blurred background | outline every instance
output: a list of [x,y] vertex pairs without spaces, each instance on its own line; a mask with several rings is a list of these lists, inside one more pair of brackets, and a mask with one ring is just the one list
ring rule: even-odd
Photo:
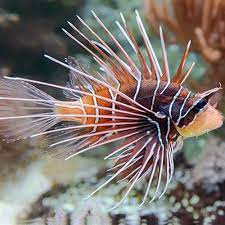
[[[36,224],[40,225],[44,224],[59,225],[69,224],[74,225],[148,225],[169,224],[173,225],[210,224],[220,225],[225,224],[225,157],[224,126],[219,130],[195,139],[186,140],[183,150],[175,154],[175,174],[164,198],[138,209],[138,202],[143,195],[142,183],[136,186],[130,196],[120,207],[109,213],[106,212],[121,198],[123,191],[123,185],[113,182],[89,200],[83,199],[107,178],[106,171],[112,165],[102,159],[112,147],[108,146],[90,154],[80,156],[67,161],[56,159],[43,154],[44,147],[42,139],[26,140],[9,144],[0,141],[0,225]],[[157,55],[161,59],[161,52],[158,34],[158,26],[162,25],[166,38],[168,55],[171,71],[176,71],[182,52],[188,41],[192,40],[192,50],[188,60],[187,67],[195,60],[196,64],[187,84],[194,91],[203,91],[225,83],[225,0],[219,0],[121,0],[0,0],[0,76],[18,76],[65,85],[68,80],[68,71],[44,58],[45,53],[63,60],[70,55],[84,62],[92,70],[96,69],[96,65],[89,55],[78,46],[61,31],[63,27],[68,29],[67,20],[72,22],[81,29],[84,29],[76,18],[77,13],[100,34],[104,33],[94,19],[90,10],[95,11],[118,39],[122,43],[126,42],[114,22],[120,19],[119,13],[123,12],[134,33],[140,48],[144,48],[135,20],[134,10],[138,9],[144,21]],[[220,102],[218,106],[225,113],[224,90],[214,99]],[[56,97],[63,94],[54,90],[47,91]]]

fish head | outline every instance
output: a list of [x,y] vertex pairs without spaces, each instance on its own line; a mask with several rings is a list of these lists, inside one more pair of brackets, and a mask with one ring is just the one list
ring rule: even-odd
[[202,135],[216,129],[220,128],[223,124],[224,117],[220,111],[215,108],[217,104],[213,104],[210,100],[213,95],[221,89],[221,87],[218,87],[205,92],[196,94],[187,100],[187,102],[183,108],[187,107],[185,113],[181,116],[184,116],[178,121],[176,121],[175,126],[179,134],[185,138]]

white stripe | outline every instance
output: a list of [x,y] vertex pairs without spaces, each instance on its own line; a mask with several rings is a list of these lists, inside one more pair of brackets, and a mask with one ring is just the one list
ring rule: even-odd
[[171,84],[170,81],[168,81],[164,88],[161,92],[160,94],[163,94],[169,86]]
[[137,84],[135,94],[133,98],[135,101],[137,97],[141,87],[141,80],[137,80]]
[[108,159],[109,158],[115,154],[119,152],[125,148],[128,147],[136,142],[137,142],[146,136],[145,134],[144,136],[140,137],[137,139],[133,141],[132,141],[129,143],[121,147],[115,151],[114,151],[105,157],[104,159]]
[[[112,110],[112,115],[116,114],[115,113],[116,105],[115,104],[117,97],[118,94],[116,93],[114,94],[111,89],[108,89],[109,92],[113,101],[112,104],[112,108],[113,112]],[[120,84],[118,80],[117,90],[119,91],[120,89]],[[112,119],[112,121],[115,121],[115,119]],[[115,127],[115,125],[112,126]]]
[[108,157],[106,158],[112,160],[117,160],[114,162],[116,162],[121,158],[119,157],[126,153],[134,149],[135,145],[130,144],[132,145],[130,146],[126,146],[127,149],[126,149],[116,156]]
[[166,152],[166,183],[164,189],[160,195],[158,199],[159,199],[163,196],[167,189],[169,182],[170,178],[169,171],[170,167],[169,169],[170,165],[169,160],[169,151],[170,147],[169,147]]
[[[128,165],[138,156],[145,147],[148,144],[144,145],[143,145],[126,164],[118,171],[109,179],[101,185],[93,192],[87,197],[87,199],[89,198],[101,189],[106,185],[109,183],[123,171],[125,170],[123,169],[127,167],[127,165]],[[148,141],[145,143],[149,143]]]
[[173,147],[172,144],[169,152],[169,156],[170,160],[168,161],[170,161],[170,165],[171,171],[169,182],[172,180],[173,173],[174,171],[174,166],[173,155],[172,151],[173,153]]
[[[155,159],[153,167],[151,171],[151,173],[148,184],[146,190],[144,197],[140,205],[138,206],[140,207],[144,204],[148,195],[151,185],[155,172],[156,166],[158,162],[158,156],[160,148],[161,147],[158,147],[156,159]],[[156,142],[152,147],[151,150],[151,154],[152,154],[153,154],[156,146]],[[149,159],[153,156],[151,155],[152,156]]]
[[[95,105],[96,106],[95,110],[96,116],[95,120],[95,124],[98,124],[100,118],[99,117],[99,111],[97,101],[95,94],[94,88],[92,91],[93,95],[94,106]],[[95,132],[97,128],[97,126],[94,126],[92,131]]]
[[182,112],[185,105],[187,101],[191,94],[191,92],[190,90],[184,101],[180,109],[179,114],[178,121],[177,119],[176,125],[178,125],[179,124],[182,117]]
[[153,98],[152,96],[151,110],[153,110],[154,105],[157,92],[159,88],[160,84],[160,80],[158,78],[157,81],[156,87],[154,91]]
[[163,149],[161,153],[161,159],[160,163],[159,174],[157,184],[157,186],[153,197],[149,203],[149,204],[154,201],[157,195],[161,182],[163,169],[164,159],[164,153],[165,149]]
[[192,63],[192,64],[186,73],[185,73],[183,78],[181,82],[180,81],[180,85],[184,85],[183,84],[189,76],[195,64],[195,62]]
[[[114,167],[107,169],[107,172],[109,172],[115,169],[124,165],[125,163],[126,165],[126,162],[122,162],[122,163],[115,165],[114,166]],[[120,159],[130,155],[133,153],[128,153],[130,154],[127,154],[120,158]]]
[[111,52],[103,45],[100,43],[96,41],[92,40],[91,41],[92,43],[96,45],[96,46],[101,48],[110,55],[112,56]]
[[138,167],[130,173],[125,177],[117,181],[117,183],[119,183],[125,180],[126,180],[139,170],[141,167],[141,165]]
[[[133,165],[144,156],[140,156],[132,160],[130,164],[125,167],[123,171],[127,170],[129,168]],[[117,165],[114,167],[113,166],[114,169],[124,165],[126,164],[126,162],[122,162],[124,163],[121,163]],[[130,155],[133,153],[128,154]],[[111,170],[113,169],[108,169]]]
[[172,116],[172,109],[173,105],[177,98],[180,94],[182,90],[183,86],[182,85],[176,94],[173,98],[172,102],[170,104],[169,111],[169,115],[171,119],[173,119]]
[[[139,176],[136,182],[137,183],[138,182],[150,172],[148,170],[146,171],[141,175]],[[138,173],[136,174],[128,181],[126,186],[134,181],[134,178],[135,180],[138,175]],[[151,168],[152,167],[148,168],[151,169]]]
[[[80,97],[79,101],[81,104],[82,110],[85,116],[86,114],[87,116],[86,110],[85,112],[85,107],[83,105],[82,97],[81,99]],[[84,123],[85,125],[87,121],[87,117],[84,117]]]
[[158,122],[157,122],[153,120],[148,119],[150,120],[148,121],[150,121],[156,125],[158,133],[158,138],[160,143],[162,147],[163,149],[164,147],[164,145],[162,139],[161,130]]
[[171,181],[174,169],[173,156],[171,147],[173,146],[171,145],[170,145],[166,153],[167,161],[166,170],[167,168],[167,179],[166,184],[163,191],[159,197],[159,199],[163,196],[167,189],[168,185],[170,182]]
[[170,133],[171,127],[171,121],[170,117],[167,117],[167,131],[165,139],[166,139],[167,145],[169,145],[169,142],[168,137]]

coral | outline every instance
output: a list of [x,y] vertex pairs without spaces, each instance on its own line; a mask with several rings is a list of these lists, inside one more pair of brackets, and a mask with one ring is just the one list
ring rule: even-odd
[[[110,188],[106,188],[96,195],[88,200],[83,200],[90,192],[107,179],[105,176],[105,168],[99,167],[99,163],[96,163],[98,173],[92,173],[92,171],[86,171],[86,176],[80,176],[78,172],[73,173],[75,177],[74,182],[66,186],[59,185],[55,186],[49,191],[42,195],[30,208],[29,214],[22,218],[34,221],[41,217],[43,221],[47,221],[47,218],[52,217],[54,211],[60,208],[66,211],[71,221],[75,221],[79,224],[85,221],[97,221],[101,220],[101,222],[92,225],[101,225],[101,223],[106,224],[119,225],[125,224],[134,225],[139,224],[141,220],[147,224],[147,222],[152,220],[162,222],[161,218],[165,219],[168,210],[166,205],[159,202],[152,203],[150,209],[148,204],[140,210],[138,207],[138,199],[143,196],[142,184],[139,185],[132,191],[132,195],[130,199],[126,201],[122,207],[107,214],[108,209],[112,208],[121,197],[124,190],[123,185],[119,183],[110,185]],[[93,158],[92,161],[97,160]]]
[[[55,212],[55,216],[51,218],[48,218],[47,221],[47,225],[67,225],[68,223],[67,224],[68,220],[69,220],[67,214],[62,210],[60,209]],[[71,225],[75,225],[77,224],[74,224],[72,221]]]
[[201,183],[197,184],[193,183],[193,175],[191,170],[186,168],[185,170],[181,170],[176,172],[175,176],[177,181],[175,185],[167,195],[169,203],[169,215],[165,223],[166,224],[171,225],[180,224],[184,225],[195,224],[210,224],[215,225],[220,224],[224,224],[225,204],[223,194],[224,190],[221,190],[213,188],[210,189],[209,187],[205,188]]
[[193,179],[195,183],[203,182],[207,183],[214,184],[220,183],[225,181],[225,143],[218,143],[218,140],[213,139],[211,138],[202,153],[200,157],[193,170]]
[[215,192],[208,194],[204,190],[200,188],[195,186],[194,189],[190,190],[186,189],[184,185],[178,184],[176,188],[170,194],[169,200],[171,206],[170,210],[170,214],[166,224],[170,225],[179,224],[185,225],[194,224],[212,224],[210,225],[224,224],[225,220],[224,218],[225,210],[225,202],[220,200]]
[[[201,83],[193,79],[189,84],[194,90],[196,89],[204,91],[208,87],[212,87],[212,85],[218,85],[220,82],[224,88],[225,84],[225,8],[225,0],[158,0],[145,0],[145,14],[148,21],[150,29],[157,33],[159,32],[159,26],[162,25],[167,34],[166,38],[169,43],[174,43],[185,46],[190,39],[192,41],[191,48],[203,58],[206,63],[205,68],[204,78]],[[217,101],[223,99],[224,91],[221,91],[215,98]],[[225,106],[218,106],[221,108]]]
[[201,53],[208,62],[212,63],[216,63],[220,60],[225,60],[225,1],[221,0],[172,0],[168,1],[166,0],[162,0],[158,4],[156,0],[146,0],[145,14],[149,21],[150,26],[157,32],[158,32],[159,23],[166,27],[166,29],[172,33],[172,35],[168,37],[169,41],[183,44],[189,42],[187,41],[192,40],[193,44],[193,48]]
[[86,203],[81,211],[77,213],[73,214],[72,218],[71,218],[73,222],[72,223],[72,224],[77,225],[86,225],[84,224],[91,225],[110,225],[111,223],[111,222],[107,214],[108,213],[103,213],[101,208],[97,200],[91,199],[93,200],[88,200],[90,201]]
[[98,203],[97,201],[92,199],[84,205],[82,209],[78,210],[75,210],[71,212],[68,212],[62,209],[57,209],[54,214],[56,214],[52,217],[49,217],[45,219],[40,217],[41,218],[37,218],[30,220],[23,221],[23,224],[32,225],[36,224],[39,225],[45,224],[50,225],[67,225],[69,220],[71,225],[111,225],[111,221],[107,213],[102,212],[101,208]]
[[[41,208],[45,214],[39,214],[40,218],[32,219],[33,225],[44,225],[47,221],[51,221],[51,225],[57,225],[56,221],[64,221],[69,219],[72,225],[101,225],[101,223],[108,225],[135,225],[144,224],[148,225],[152,224],[156,225],[160,224],[177,225],[175,224],[189,225],[194,223],[199,224],[220,224],[224,224],[224,217],[223,216],[225,212],[224,202],[220,196],[223,194],[213,189],[210,193],[200,186],[194,184],[190,185],[190,183],[192,176],[191,170],[182,165],[185,169],[177,168],[174,180],[170,189],[165,198],[160,201],[151,204],[150,208],[148,204],[142,209],[138,209],[138,205],[137,198],[139,198],[142,186],[138,187],[133,191],[132,196],[125,204],[124,206],[107,214],[106,209],[115,204],[113,197],[109,195],[109,194],[118,193],[116,198],[120,198],[121,187],[115,186],[109,190],[107,188],[108,197],[104,193],[98,195],[88,201],[81,201],[90,190],[90,186],[102,179],[96,177],[91,180],[90,178],[78,180],[76,186],[65,186],[54,190],[50,193],[46,194],[38,208]],[[52,217],[53,213],[56,208],[56,215]],[[34,211],[34,215],[39,216]],[[42,221],[42,223],[37,223],[37,221]],[[61,210],[57,209],[61,206]]]
[[[57,209],[59,210],[56,210],[55,215],[51,217],[45,218],[47,219],[41,218],[41,217],[30,220],[23,220],[18,223],[21,225],[67,225],[70,219],[67,213],[61,209]],[[78,224],[70,223],[72,225],[76,225]]]

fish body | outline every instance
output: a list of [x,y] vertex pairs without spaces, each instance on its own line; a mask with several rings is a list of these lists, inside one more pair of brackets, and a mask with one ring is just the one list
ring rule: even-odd
[[[66,87],[34,80],[15,77],[6,77],[0,80],[0,133],[8,142],[30,137],[36,137],[42,135],[48,137],[49,151],[58,156],[63,156],[67,159],[110,143],[117,143],[117,146],[104,158],[115,160],[115,165],[111,170],[115,172],[112,177],[93,192],[90,196],[114,179],[128,180],[129,185],[124,196],[115,207],[122,203],[139,180],[146,177],[148,181],[141,205],[147,200],[154,179],[157,180],[154,194],[151,201],[164,194],[171,179],[174,171],[173,154],[182,147],[183,140],[189,137],[198,136],[220,127],[223,123],[223,116],[210,102],[211,96],[222,88],[220,87],[201,93],[193,93],[183,85],[192,70],[194,63],[185,73],[183,70],[190,46],[190,41],[180,61],[179,66],[175,75],[171,78],[162,30],[160,28],[160,37],[162,48],[162,69],[159,63],[138,13],[136,12],[137,24],[145,45],[148,58],[144,58],[131,31],[122,14],[121,15],[123,26],[117,21],[117,25],[135,53],[139,63],[135,63],[117,40],[94,12],[93,14],[96,20],[102,27],[118,49],[119,54],[115,53],[109,45],[87,24],[79,16],[78,18],[87,29],[98,41],[92,40],[69,22],[70,27],[78,33],[92,48],[88,47],[66,30],[63,30],[68,36],[91,54],[100,67],[100,71],[89,72],[84,65],[72,57],[68,57],[65,63],[50,56],[46,57],[68,69],[70,81]],[[63,91],[67,101],[58,100],[37,88],[33,84],[56,88]],[[165,176],[165,184],[163,189],[160,180]]]
[[[182,117],[182,113],[185,114],[194,103],[196,101],[201,98],[190,96],[190,91],[186,88],[178,84],[170,83],[165,91],[162,95],[161,93],[168,84],[164,81],[160,81],[157,93],[155,93],[157,86],[157,82],[154,80],[143,80],[141,83],[141,87],[138,93],[136,100],[138,102],[142,105],[147,108],[152,104],[154,94],[155,98],[152,110],[166,116],[170,116],[174,123],[178,134],[180,134],[185,138],[194,136],[198,136],[210,131],[210,129],[215,129],[222,126],[223,117],[214,107],[208,104],[206,109],[199,115],[197,115],[200,110],[195,107],[189,113],[188,117]],[[64,102],[63,106],[56,104],[55,107],[56,113],[65,115],[67,114],[82,115],[82,118],[78,116],[72,118],[62,117],[62,121],[75,121],[84,124],[103,123],[107,121],[113,123],[113,119],[101,118],[96,121],[95,118],[86,118],[85,115],[108,115],[112,116],[112,111],[106,110],[103,108],[108,108],[112,109],[112,103],[90,96],[85,96],[76,102]],[[137,88],[137,83],[133,82],[132,84],[122,83],[119,90],[131,98],[134,96]],[[103,88],[96,91],[96,95],[111,99],[113,101],[109,88]],[[214,127],[212,125],[217,123],[212,118],[208,120],[208,116],[212,115],[216,114],[215,120],[221,121],[220,123]],[[203,121],[210,121],[211,123],[208,128],[203,126],[208,126]],[[186,98],[186,103],[181,112],[181,108]],[[123,102],[123,98],[119,97],[117,100]],[[118,106],[117,109],[122,110],[123,106]],[[96,113],[97,107],[102,107],[102,109],[98,109]],[[96,107],[88,107],[90,105],[95,106],[96,103]],[[176,96],[177,92],[180,94]],[[97,130],[101,130],[98,127]],[[87,106],[82,106],[82,104]],[[170,111],[170,106],[172,106]]]

